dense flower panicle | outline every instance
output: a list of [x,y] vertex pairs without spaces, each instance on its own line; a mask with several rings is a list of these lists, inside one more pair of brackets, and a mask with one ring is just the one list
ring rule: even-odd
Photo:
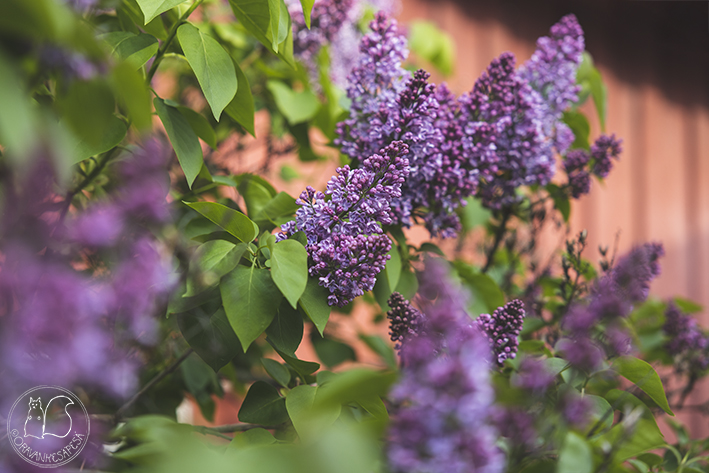
[[349,12],[356,0],[316,0],[312,7],[310,28],[306,27],[303,8],[299,0],[286,0],[292,22],[293,32],[293,53],[306,64],[311,65],[320,48],[332,41],[343,26],[349,19]]
[[709,367],[709,337],[701,330],[696,321],[691,315],[685,314],[673,303],[669,303],[665,313],[666,320],[663,329],[668,339],[664,346],[669,355],[673,357],[676,372],[696,378]]
[[544,115],[543,125],[545,135],[551,138],[559,153],[564,153],[573,140],[573,132],[561,121],[563,112],[578,100],[579,87],[576,83],[576,74],[582,59],[582,54],[585,48],[583,32],[575,16],[571,14],[564,17],[551,27],[549,36],[540,37],[537,41],[537,47],[531,58],[520,67],[519,73],[522,78],[528,82],[532,89],[540,94],[547,109]]
[[435,300],[426,307],[426,330],[422,335],[405,339],[401,349],[403,369],[401,379],[392,391],[392,400],[399,405],[393,411],[389,434],[388,457],[391,470],[395,472],[459,473],[468,472],[501,472],[504,467],[504,457],[495,444],[497,433],[490,420],[494,395],[489,379],[489,351],[478,330],[474,327],[464,309],[465,298],[447,277],[446,267],[429,261],[422,283],[422,294],[435,295]]
[[424,316],[420,311],[415,308],[398,292],[393,292],[389,299],[388,304],[391,309],[386,313],[389,320],[389,332],[390,338],[395,344],[395,349],[400,350],[401,346],[405,339],[416,336],[421,333],[421,328]]
[[515,447],[528,449],[534,446],[537,435],[535,427],[535,420],[532,414],[521,408],[502,408],[496,411],[494,415],[495,424],[499,431],[501,436],[507,438],[510,443]]
[[601,178],[607,177],[613,165],[612,159],[618,160],[622,150],[622,140],[616,139],[614,134],[610,136],[606,135],[601,135],[594,143],[591,147],[591,151],[592,163],[591,167],[593,174]]
[[482,171],[477,194],[488,208],[497,209],[517,201],[515,191],[518,186],[537,184],[546,185],[554,173],[553,143],[545,138],[542,127],[545,112],[541,96],[528,85],[516,72],[514,54],[504,53],[499,57],[493,60],[481,77],[477,80],[471,92],[460,97],[461,120],[465,123],[463,145],[470,158],[472,164]]
[[541,360],[530,357],[527,357],[520,363],[518,375],[514,380],[514,385],[529,392],[534,395],[538,396],[543,395],[550,386],[554,383],[555,375],[549,371]]
[[590,174],[586,168],[590,160],[590,156],[585,150],[579,149],[575,149],[568,152],[564,160],[564,168],[567,174],[572,197],[577,198],[590,192],[591,178]]
[[308,186],[296,202],[301,206],[296,212],[296,219],[282,226],[277,238],[278,242],[298,231],[303,231],[307,238],[307,248],[310,259],[309,274],[319,278],[319,283],[330,291],[329,305],[344,305],[374,286],[376,275],[384,268],[392,242],[383,233],[380,223],[392,223],[391,201],[401,196],[401,186],[409,172],[408,160],[402,157],[408,152],[408,146],[400,142],[393,143],[366,159],[358,169],[351,169],[348,165],[338,169],[337,174],[328,182],[326,192],[330,199],[326,200],[326,195]]
[[495,310],[492,315],[486,314],[481,314],[475,321],[477,326],[480,328],[487,338],[498,364],[501,366],[506,359],[515,359],[519,343],[518,338],[525,317],[524,304],[519,300],[514,300],[507,303],[506,305]]

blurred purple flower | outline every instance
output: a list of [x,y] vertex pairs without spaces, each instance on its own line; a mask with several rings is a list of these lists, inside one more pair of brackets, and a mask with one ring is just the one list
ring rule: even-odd
[[550,386],[554,383],[555,375],[547,369],[545,365],[541,360],[527,356],[520,364],[518,374],[514,382],[515,386],[527,391],[535,396],[543,395]]
[[622,150],[621,144],[622,140],[616,139],[615,135],[608,136],[602,134],[594,143],[591,147],[592,166],[592,173],[601,178],[607,177],[612,167],[612,158],[618,160]]
[[688,375],[692,378],[696,378],[709,368],[709,338],[701,329],[694,318],[690,315],[682,313],[675,303],[670,302],[665,312],[666,321],[663,327],[664,332],[668,339],[664,346],[669,355],[673,357],[676,372]]
[[390,328],[389,332],[390,338],[395,344],[395,349],[400,350],[405,338],[416,336],[422,331],[420,327],[424,322],[424,316],[420,311],[415,308],[398,292],[393,292],[387,302],[391,309],[387,313]]

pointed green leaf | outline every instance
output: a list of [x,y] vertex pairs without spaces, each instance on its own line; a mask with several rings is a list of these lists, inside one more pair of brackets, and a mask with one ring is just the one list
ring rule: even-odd
[[276,347],[274,346],[275,351],[279,354],[280,357],[298,373],[301,378],[305,380],[308,376],[316,371],[320,368],[320,363],[312,362],[301,360],[294,356],[289,355],[281,351]]
[[157,113],[163,124],[183,170],[189,186],[191,187],[202,167],[203,163],[203,156],[201,147],[197,136],[187,121],[177,108],[168,105],[161,99],[157,97],[153,101]]
[[303,12],[305,23],[309,30],[311,26],[311,15],[313,6],[315,0],[300,0]]
[[270,271],[253,267],[238,266],[235,270],[223,277],[220,286],[221,294],[227,317],[245,352],[251,344],[271,323],[281,302],[282,297],[271,278]]
[[178,28],[177,35],[188,62],[192,68],[203,91],[204,95],[212,110],[215,120],[219,121],[222,112],[235,96],[238,85],[236,73],[232,59],[223,47],[213,38],[205,34],[197,28],[190,24],[184,24]]
[[158,40],[153,36],[149,34],[135,34],[124,31],[117,31],[101,35],[99,38],[104,40],[112,47],[113,53],[130,64],[137,69],[143,66],[158,50]]
[[184,0],[136,0],[143,13],[146,25],[159,15],[186,1]]
[[295,357],[295,351],[299,346],[303,336],[303,321],[299,312],[285,301],[281,303],[276,315],[266,331],[269,343],[283,352],[294,357]]
[[274,80],[271,80],[266,83],[267,89],[271,92],[278,107],[290,124],[293,125],[307,121],[315,116],[320,107],[320,103],[314,93],[308,90],[298,92],[293,90],[282,82]]
[[300,385],[291,390],[286,397],[286,408],[290,418],[296,431],[303,441],[307,441],[315,436],[336,421],[340,414],[341,406],[339,405],[332,406],[326,409],[314,409],[314,404],[319,387],[304,385]]
[[119,144],[125,138],[127,131],[127,126],[122,120],[114,116],[108,125],[101,138],[100,143],[92,144],[79,140],[75,141],[74,146],[73,155],[74,159],[72,164],[77,163],[92,156],[95,156],[110,150]]
[[218,203],[210,202],[185,202],[185,204],[199,213],[244,243],[251,243],[258,235],[259,230],[255,223],[242,213]]
[[270,230],[290,219],[300,206],[295,203],[295,199],[291,196],[284,192],[280,192],[274,197],[269,200],[261,209],[256,212],[253,219],[260,229]]
[[318,284],[318,279],[314,277],[308,277],[306,287],[299,301],[300,306],[315,325],[322,336],[331,312],[331,308],[328,302],[329,291]]
[[392,247],[388,254],[390,258],[387,262],[384,269],[389,286],[393,291],[395,287],[396,289],[401,273],[402,265],[398,247],[392,243]]
[[187,107],[181,106],[176,107],[188,122],[195,133],[199,137],[213,149],[216,149],[217,145],[216,135],[214,130],[207,119],[201,114]]
[[[249,32],[253,34],[263,45],[270,49],[289,65],[295,69],[295,62],[293,56],[293,41],[292,30],[288,13],[283,0],[277,2],[273,0],[229,0],[231,6],[235,16]],[[272,34],[272,14],[278,21],[278,28],[274,30],[276,34]],[[286,39],[278,41],[282,36]]]
[[237,92],[232,101],[228,104],[224,110],[230,117],[242,126],[248,132],[255,137],[254,112],[254,102],[249,83],[246,77],[236,61],[234,63],[238,84]]
[[145,81],[139,72],[133,68],[130,64],[122,63],[114,67],[111,72],[110,81],[113,92],[125,114],[131,119],[135,127],[139,130],[143,130],[152,127],[152,114],[150,100],[150,93],[147,88]]
[[276,284],[293,308],[296,308],[299,300],[306,288],[308,276],[308,257],[307,252],[303,246],[298,242],[294,240],[284,240],[274,245],[271,257],[272,278]]
[[559,453],[559,459],[557,467],[557,473],[591,473],[594,469],[594,463],[591,449],[585,439],[574,432],[568,432]]
[[198,309],[176,315],[179,328],[186,340],[199,356],[204,361],[216,372],[232,360],[240,351],[239,341],[228,321],[224,310],[220,308],[211,316]]
[[455,260],[453,264],[463,282],[472,292],[475,306],[474,315],[477,315],[482,312],[492,313],[496,309],[505,304],[505,295],[494,280],[486,274],[480,273],[474,270],[473,267],[460,260]]
[[291,379],[291,375],[289,369],[282,364],[274,360],[266,358],[262,358],[261,361],[262,364],[267,373],[275,380],[284,387],[287,387]]
[[668,403],[662,383],[659,376],[652,366],[646,362],[637,358],[630,356],[621,356],[614,361],[610,368],[618,373],[633,383],[650,397],[654,402],[668,414],[674,416],[674,415]]
[[273,426],[280,424],[288,420],[288,414],[286,410],[285,399],[280,396],[276,388],[262,381],[256,381],[250,388],[243,402],[238,414],[238,418],[242,422]]

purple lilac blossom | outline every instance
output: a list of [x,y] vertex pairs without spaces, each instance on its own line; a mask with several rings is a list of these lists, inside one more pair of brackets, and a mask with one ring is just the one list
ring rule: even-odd
[[591,169],[593,173],[600,178],[606,178],[613,166],[612,159],[618,160],[622,150],[622,140],[616,139],[615,135],[608,136],[602,134],[594,143],[591,147],[591,154],[592,160]]
[[643,245],[635,247],[626,255],[621,258],[611,271],[610,275],[615,285],[627,300],[633,303],[642,302],[648,297],[650,283],[660,275],[661,269],[659,263],[659,258],[665,254],[662,244],[658,243],[648,243]]
[[392,392],[392,399],[397,405],[392,412],[387,453],[390,467],[393,472],[459,473],[468,472],[501,472],[504,468],[504,457],[495,444],[497,432],[490,419],[494,398],[494,393],[489,380],[489,350],[465,310],[465,297],[448,277],[446,269],[440,262],[428,261],[421,283],[421,293],[437,295],[426,307],[426,329],[420,336],[405,338],[400,353],[403,365],[402,376]]
[[668,339],[664,346],[668,354],[673,357],[675,370],[678,374],[686,374],[695,379],[709,368],[709,337],[701,330],[696,321],[691,315],[685,314],[673,303],[669,303],[665,313],[666,321],[663,330]]
[[544,135],[552,139],[558,152],[563,154],[574,140],[573,132],[562,121],[562,115],[571,105],[577,102],[580,88],[576,83],[576,74],[582,59],[582,54],[585,48],[583,32],[575,16],[571,14],[564,17],[551,27],[549,36],[540,37],[537,41],[537,47],[531,58],[520,67],[519,74],[542,98],[546,109],[543,121]]
[[405,338],[416,336],[421,332],[421,326],[423,322],[424,315],[410,304],[400,293],[394,291],[387,302],[391,309],[387,313],[390,328],[389,332],[390,338],[395,344],[395,350],[400,350]]
[[561,406],[562,416],[567,423],[572,426],[581,429],[588,425],[590,418],[590,412],[592,412],[592,404],[587,397],[582,397],[575,393],[568,393],[563,396]]
[[535,427],[534,416],[522,408],[510,407],[500,409],[495,412],[494,417],[495,424],[498,428],[501,436],[507,438],[514,447],[519,447],[527,449],[533,447],[537,436]]
[[55,45],[47,44],[40,47],[38,53],[39,64],[40,68],[48,72],[56,74],[67,83],[76,80],[87,81],[92,79],[100,73],[100,67],[95,64],[82,54]]
[[535,396],[542,396],[550,386],[554,383],[555,375],[547,369],[545,365],[541,360],[531,357],[527,357],[520,363],[518,375],[514,380],[513,384],[517,387],[527,391]]
[[590,192],[591,178],[587,166],[590,160],[590,156],[585,150],[579,149],[575,149],[568,152],[564,160],[564,168],[568,177],[568,184],[570,188],[572,197],[578,198]]
[[515,359],[519,343],[518,338],[525,317],[524,304],[519,300],[514,300],[495,310],[492,315],[486,314],[481,314],[475,321],[476,324],[487,338],[493,352],[494,357],[500,367],[506,359]]
[[342,306],[374,287],[375,276],[384,268],[391,245],[389,238],[384,234],[380,224],[390,224],[392,220],[391,201],[401,196],[401,186],[408,174],[408,159],[401,157],[408,152],[408,147],[400,142],[394,142],[363,161],[360,169],[351,169],[348,165],[338,169],[337,174],[328,182],[326,194],[331,197],[327,201],[325,195],[309,186],[296,201],[301,207],[296,211],[296,219],[282,226],[277,240],[281,241],[299,230],[306,234],[310,276],[319,278],[319,284],[329,290],[328,304]]

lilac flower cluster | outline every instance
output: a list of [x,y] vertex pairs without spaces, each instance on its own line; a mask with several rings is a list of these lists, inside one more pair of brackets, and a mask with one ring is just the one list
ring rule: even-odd
[[[618,263],[604,276],[598,280],[591,291],[588,303],[575,305],[563,319],[562,324],[567,338],[561,340],[559,347],[565,354],[565,358],[575,366],[586,371],[590,371],[598,367],[605,353],[611,356],[626,354],[631,350],[630,338],[620,324],[619,319],[626,317],[632,309],[634,304],[640,303],[647,298],[650,282],[660,274],[658,259],[664,254],[662,244],[650,243],[632,249],[628,254],[619,259]],[[601,324],[605,326],[605,332],[594,339],[593,333]]]
[[[167,188],[166,153],[158,141],[151,141],[120,166],[125,183],[115,192],[114,199],[82,211],[63,227],[47,228],[33,235],[33,243],[9,236],[1,245],[5,260],[0,271],[0,291],[8,304],[2,321],[2,356],[5,373],[20,385],[43,383],[66,385],[81,382],[100,388],[113,395],[124,396],[134,390],[139,360],[125,349],[136,343],[151,343],[155,341],[157,322],[153,316],[175,283],[168,262],[144,224],[166,221],[169,216],[165,199]],[[46,217],[44,212],[30,213],[28,208],[11,217],[26,230]],[[107,264],[100,267],[92,279],[86,270],[86,256],[95,261],[105,255]],[[77,258],[83,272],[77,270]],[[44,189],[51,196],[50,186]]]
[[399,405],[393,411],[389,434],[388,455],[390,467],[393,472],[461,473],[466,472],[501,472],[504,468],[504,457],[495,444],[497,433],[490,418],[494,395],[489,379],[489,351],[479,331],[475,328],[465,310],[465,296],[459,292],[448,278],[444,266],[429,261],[421,285],[421,294],[434,296],[435,300],[426,307],[426,331],[415,337],[405,338],[400,352],[403,365],[402,376],[392,392],[392,400]]
[[506,305],[495,310],[492,315],[486,314],[482,314],[474,321],[487,338],[497,363],[501,366],[506,359],[515,359],[518,348],[518,336],[523,324],[525,313],[523,303],[519,300],[514,300],[507,303]]
[[408,338],[420,335],[424,321],[424,314],[415,308],[398,292],[393,292],[389,299],[388,304],[391,309],[387,312],[387,316],[390,322],[389,326],[390,328],[389,332],[390,338],[395,344],[395,349],[400,350],[405,338]]
[[95,77],[100,74],[102,68],[90,60],[83,54],[65,48],[50,44],[46,44],[39,48],[38,53],[39,67],[46,72],[55,74],[62,79],[65,84],[75,80],[87,81]]
[[552,139],[558,152],[563,154],[573,141],[574,137],[572,131],[561,121],[563,112],[578,100],[579,88],[576,84],[576,73],[581,61],[585,45],[583,32],[575,16],[571,14],[564,17],[550,28],[550,36],[540,37],[537,41],[537,47],[531,58],[520,67],[519,74],[541,97],[546,108],[543,121],[544,134]]
[[337,174],[328,183],[326,192],[331,200],[326,200],[326,195],[308,187],[296,202],[301,206],[296,213],[296,219],[283,225],[277,239],[282,240],[299,231],[303,231],[308,239],[306,247],[310,258],[309,275],[319,278],[319,284],[329,290],[328,304],[343,306],[358,296],[373,288],[376,275],[384,268],[392,245],[379,224],[390,224],[393,217],[389,202],[400,196],[402,184],[409,173],[408,160],[402,157],[408,152],[408,146],[400,142],[394,142],[362,162],[362,167],[354,170],[347,166],[338,169]]
[[692,316],[684,313],[673,303],[669,303],[665,313],[666,320],[662,330],[669,339],[665,344],[665,348],[669,355],[673,357],[676,372],[680,374],[686,374],[691,378],[698,378],[709,366],[709,338],[700,328]]
[[575,149],[568,152],[564,161],[564,167],[568,177],[568,184],[570,188],[572,197],[577,198],[582,195],[587,194],[590,190],[590,175],[593,174],[600,178],[606,178],[612,167],[612,158],[618,160],[622,151],[621,144],[621,140],[616,139],[614,135],[609,136],[605,135],[601,135],[593,144],[589,153],[581,149]]
[[554,382],[555,376],[547,369],[541,360],[530,357],[526,357],[520,364],[518,372],[518,376],[514,379],[514,385],[530,393],[535,396],[542,396],[546,391]]

